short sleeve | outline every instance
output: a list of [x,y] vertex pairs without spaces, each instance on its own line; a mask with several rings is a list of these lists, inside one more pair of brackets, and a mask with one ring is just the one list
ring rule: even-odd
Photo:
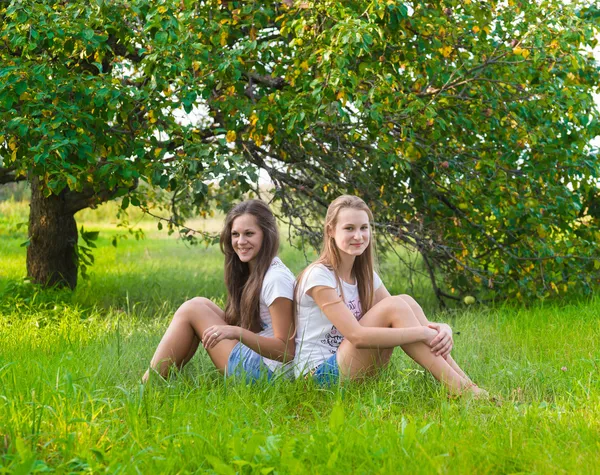
[[324,266],[320,264],[317,264],[307,269],[305,274],[302,279],[301,288],[302,293],[304,294],[311,289],[318,286],[330,287],[334,289],[338,287],[334,274]]
[[261,296],[267,307],[271,306],[276,299],[282,297],[293,301],[294,291],[294,275],[285,267],[274,266],[269,269],[265,276],[262,287]]
[[376,290],[380,287],[381,287],[383,283],[377,272],[374,271],[374,282],[373,280],[374,286],[374,290]]

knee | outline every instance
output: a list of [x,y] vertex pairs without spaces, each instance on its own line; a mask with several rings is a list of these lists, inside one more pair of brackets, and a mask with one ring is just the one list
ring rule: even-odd
[[195,297],[183,303],[179,308],[175,314],[174,318],[179,318],[191,315],[198,314],[202,314],[211,309],[209,305],[210,300],[206,298],[202,297]]
[[411,307],[410,303],[405,300],[403,295],[399,295],[397,296],[391,296],[385,299],[390,307],[393,313],[399,316],[408,323],[414,323],[416,327],[419,323]]
[[405,312],[410,311],[410,307],[406,301],[401,297],[403,296],[392,296],[388,297],[384,300],[388,305],[392,309],[396,311]]
[[407,294],[402,294],[397,297],[399,297],[408,304],[411,308],[414,307],[418,307],[419,305],[415,299],[411,296]]
[[199,307],[201,308],[210,307],[211,302],[210,299],[203,297],[194,297],[186,302],[186,303],[183,305],[188,304],[193,307]]

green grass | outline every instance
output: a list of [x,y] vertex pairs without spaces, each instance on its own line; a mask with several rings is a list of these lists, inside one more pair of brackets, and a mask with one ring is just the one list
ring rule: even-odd
[[[115,249],[110,243],[115,231],[92,214],[83,220],[86,227],[102,229],[90,280],[81,282],[76,292],[43,292],[21,281],[25,271],[25,229],[15,229],[24,211],[15,204],[0,209],[0,472],[186,473],[197,471],[260,473],[414,472],[419,473],[597,473],[600,448],[599,316],[600,301],[596,298],[581,303],[541,305],[528,309],[508,306],[493,308],[472,307],[432,316],[449,323],[461,334],[456,336],[455,358],[479,384],[502,398],[502,404],[449,399],[438,384],[398,350],[388,368],[377,379],[324,390],[302,381],[247,386],[226,381],[214,370],[207,356],[201,351],[183,371],[166,384],[155,380],[145,388],[138,382],[175,308],[188,297],[202,294],[223,303],[222,258],[217,248],[189,247],[163,233],[153,233],[149,224],[146,240],[123,239]],[[400,273],[391,262],[382,266],[382,276],[394,294],[404,291]],[[306,261],[301,252],[284,245],[281,258],[297,273]]]

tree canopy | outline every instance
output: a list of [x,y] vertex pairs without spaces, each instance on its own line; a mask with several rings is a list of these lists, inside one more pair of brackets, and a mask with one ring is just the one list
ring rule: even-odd
[[590,51],[597,43],[600,13],[594,2],[460,2],[318,1],[252,2],[183,0],[111,2],[98,1],[87,4],[67,2],[0,2],[0,122],[0,182],[23,178],[38,183],[44,197],[62,195],[73,211],[124,194],[126,203],[144,204],[144,194],[127,195],[142,181],[169,190],[173,210],[180,215],[209,211],[215,204],[224,208],[256,186],[259,169],[268,172],[282,209],[302,234],[315,241],[319,230],[314,224],[330,200],[344,192],[361,195],[374,210],[379,235],[419,253],[439,297],[460,298],[467,293],[483,297],[540,297],[591,289],[600,276],[597,246],[599,210],[597,153],[589,144],[600,132],[593,92],[598,92],[600,70]]

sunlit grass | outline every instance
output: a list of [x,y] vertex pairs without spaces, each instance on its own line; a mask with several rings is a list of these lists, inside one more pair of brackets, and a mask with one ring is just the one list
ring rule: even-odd
[[[0,231],[0,422],[0,471],[22,473],[33,471],[133,473],[186,473],[205,470],[220,473],[336,473],[340,472],[477,473],[592,473],[597,470],[600,434],[599,329],[600,302],[596,299],[574,304],[537,305],[529,310],[514,306],[461,308],[432,317],[450,323],[457,332],[454,357],[475,380],[500,398],[500,403],[449,399],[440,386],[398,350],[389,368],[372,381],[324,389],[302,380],[248,386],[224,380],[213,368],[209,359],[201,350],[184,371],[166,383],[154,380],[146,388],[138,382],[176,307],[186,299],[201,294],[223,304],[222,256],[217,247],[189,246],[162,233],[137,241],[129,237],[113,247],[110,243],[117,230],[102,228],[89,281],[81,281],[76,291],[42,291],[21,281],[25,273],[25,228]],[[382,265],[382,276],[393,293],[406,292],[399,269],[390,261]],[[306,263],[305,255],[285,244],[281,258],[297,273]],[[0,219],[15,226],[20,214],[0,208]],[[92,216],[82,222],[91,229],[102,221]],[[435,302],[426,301],[427,308],[435,308]]]

